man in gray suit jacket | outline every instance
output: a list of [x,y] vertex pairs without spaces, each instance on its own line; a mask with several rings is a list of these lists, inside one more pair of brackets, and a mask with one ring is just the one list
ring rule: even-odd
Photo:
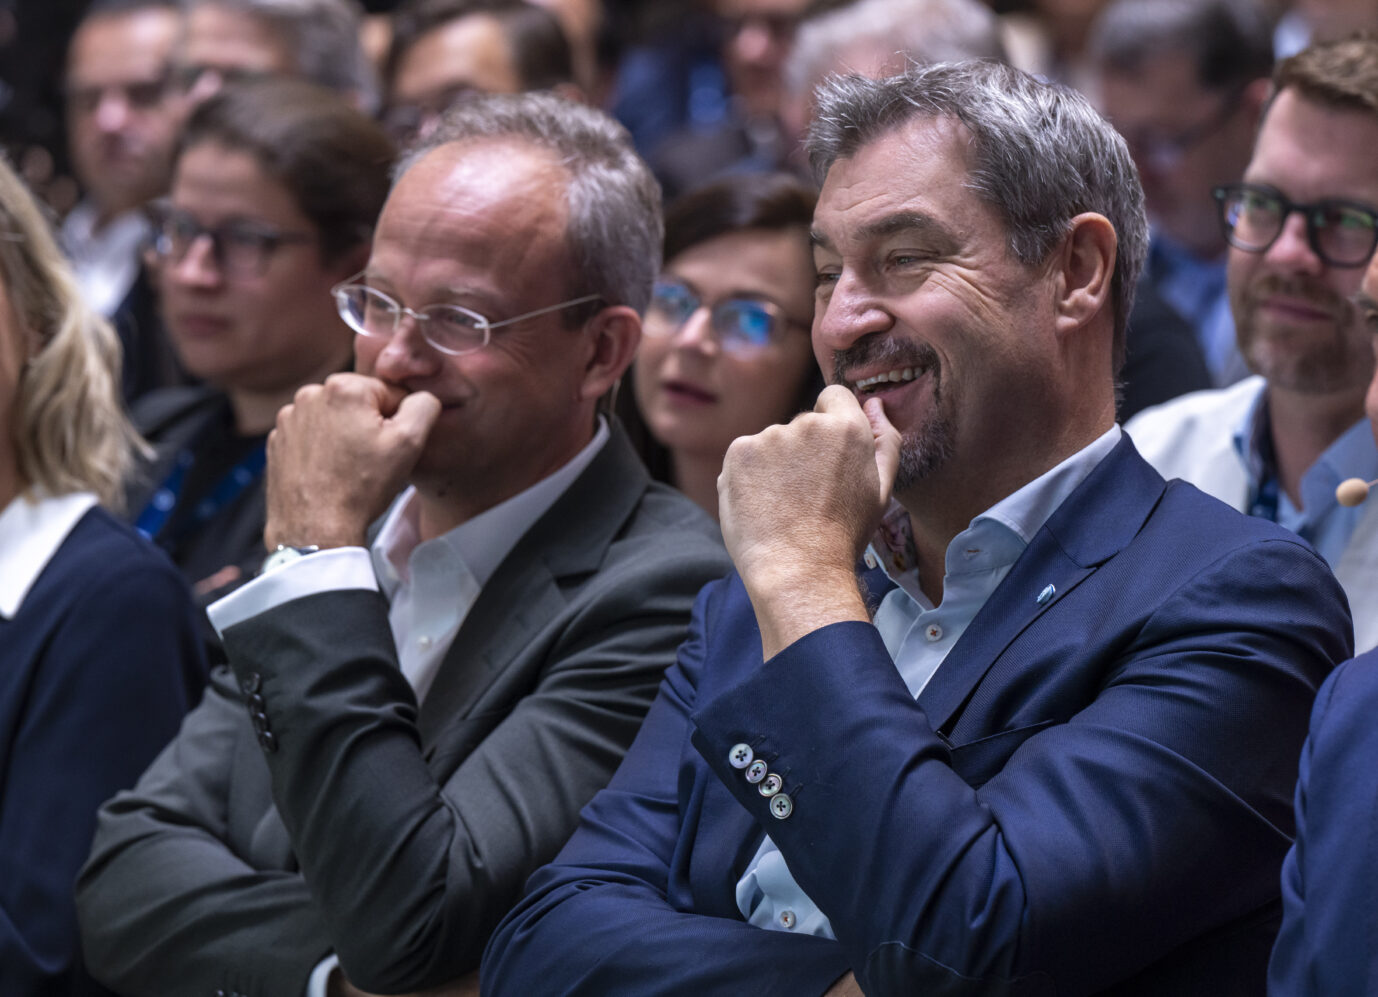
[[[304,389],[280,414],[268,447],[268,558],[264,575],[211,608],[230,660],[179,735],[133,789],[108,803],[78,889],[85,948],[93,973],[125,994],[249,994],[264,997],[411,991],[440,985],[474,969],[491,928],[573,829],[579,809],[614,771],[682,638],[697,589],[728,567],[713,525],[682,497],[650,482],[619,428],[596,412],[631,361],[660,252],[659,192],[619,128],[601,114],[545,95],[480,99],[453,113],[428,143],[405,158],[378,225],[367,269],[334,291],[343,317],[356,332],[356,371]],[[365,531],[388,510],[370,547]]]

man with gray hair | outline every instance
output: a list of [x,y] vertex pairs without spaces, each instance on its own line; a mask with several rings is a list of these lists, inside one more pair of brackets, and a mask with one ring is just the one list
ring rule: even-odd
[[527,896],[493,935],[481,971],[484,997],[535,994],[1028,994],[1261,992],[1278,912],[1278,870],[1292,828],[1291,793],[1311,696],[1349,643],[1345,600],[1322,560],[1298,538],[1155,474],[1114,422],[1114,371],[1146,238],[1141,192],[1124,143],[1080,96],[996,63],[927,66],[890,79],[840,78],[824,84],[810,146],[822,187],[813,230],[818,281],[814,350],[831,381],[814,412],[732,444],[719,483],[723,533],[737,573],[701,593],[691,631],[631,752],[555,862],[531,877]]
[[377,111],[379,99],[377,75],[362,46],[360,35],[363,11],[357,0],[181,0],[186,16],[184,32],[174,58],[175,80],[189,101],[198,102],[213,94],[225,81],[247,76],[280,75],[300,77],[345,94],[367,113]]
[[681,639],[697,589],[728,567],[713,525],[684,497],[650,481],[621,428],[597,411],[630,363],[657,266],[661,238],[658,189],[621,128],[599,112],[546,95],[476,97],[450,113],[430,140],[402,161],[362,273],[333,289],[342,319],[355,331],[356,370],[303,389],[280,413],[269,443],[265,573],[209,610],[230,658],[179,735],[132,790],[107,804],[79,890],[86,950],[99,976],[129,995],[240,993],[267,997],[421,990],[475,969],[485,938],[532,870],[552,856],[625,751]]

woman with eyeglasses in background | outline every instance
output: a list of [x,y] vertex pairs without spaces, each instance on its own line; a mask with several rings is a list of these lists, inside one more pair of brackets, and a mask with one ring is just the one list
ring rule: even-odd
[[725,178],[684,194],[667,208],[663,267],[644,320],[643,336],[631,374],[635,400],[622,397],[621,410],[654,476],[677,487],[716,519],[717,480],[728,445],[739,436],[752,434],[812,407],[823,382],[812,351],[810,335],[813,312],[814,268],[808,232],[816,196],[814,189],[786,174],[744,174]]
[[158,451],[130,492],[129,509],[137,528],[167,550],[205,603],[256,569],[264,560],[264,445],[279,408],[291,401],[297,389],[350,366],[353,336],[339,316],[329,289],[365,265],[373,225],[387,192],[394,147],[379,126],[336,94],[297,80],[269,79],[230,84],[191,113],[177,149],[170,197],[154,208],[154,259],[164,321],[183,367],[204,384],[152,393],[136,406],[134,420]]
[[165,558],[99,505],[116,504],[138,440],[121,408],[118,340],[108,323],[86,305],[39,209],[11,168],[0,160],[0,992],[7,996],[105,994],[82,970],[73,891],[77,871],[90,848],[98,805],[133,782],[173,734],[205,681],[195,619],[186,585]]

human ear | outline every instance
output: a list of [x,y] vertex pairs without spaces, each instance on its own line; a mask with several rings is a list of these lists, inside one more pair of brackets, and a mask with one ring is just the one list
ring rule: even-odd
[[1085,326],[1110,303],[1112,280],[1117,254],[1117,237],[1112,224],[1102,215],[1095,213],[1083,213],[1072,219],[1056,261],[1057,275],[1055,309],[1058,335],[1065,335]]
[[587,347],[583,375],[580,382],[579,397],[581,401],[595,400],[603,396],[619,381],[634,357],[641,335],[641,319],[634,310],[625,306],[613,306],[601,310],[587,323],[583,334],[586,338]]

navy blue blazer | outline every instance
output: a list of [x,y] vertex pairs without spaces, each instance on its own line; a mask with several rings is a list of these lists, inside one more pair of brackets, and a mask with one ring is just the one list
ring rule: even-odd
[[1296,799],[1297,840],[1285,860],[1282,874],[1283,922],[1270,965],[1268,991],[1276,997],[1346,997],[1366,997],[1378,991],[1378,823],[1378,649],[1343,664],[1326,680],[1315,702],[1309,736],[1302,753]]
[[118,790],[130,786],[176,730],[205,680],[192,603],[184,581],[168,559],[101,509],[93,508],[78,522],[36,580],[13,619],[0,618],[0,993],[8,997],[105,994],[81,968],[72,884],[92,842],[97,807]]
[[[586,809],[579,829],[552,865],[538,871],[486,950],[482,976],[484,997],[539,994],[820,994],[850,969],[869,994],[1229,994],[1261,992],[1278,916],[1278,871],[1292,831],[1291,794],[1310,701],[1334,662],[1350,654],[1350,622],[1343,594],[1325,564],[1306,544],[1272,524],[1247,518],[1182,482],[1165,483],[1124,439],[1055,512],[971,624],[917,701],[909,695],[874,626],[847,622],[819,629],[763,664],[754,615],[738,578],[712,584],[700,595],[691,632],[621,770]],[[800,885],[830,919],[838,941],[754,928],[738,912],[733,890],[768,831]],[[784,820],[729,761],[731,746],[744,742],[782,778],[794,812]]]

